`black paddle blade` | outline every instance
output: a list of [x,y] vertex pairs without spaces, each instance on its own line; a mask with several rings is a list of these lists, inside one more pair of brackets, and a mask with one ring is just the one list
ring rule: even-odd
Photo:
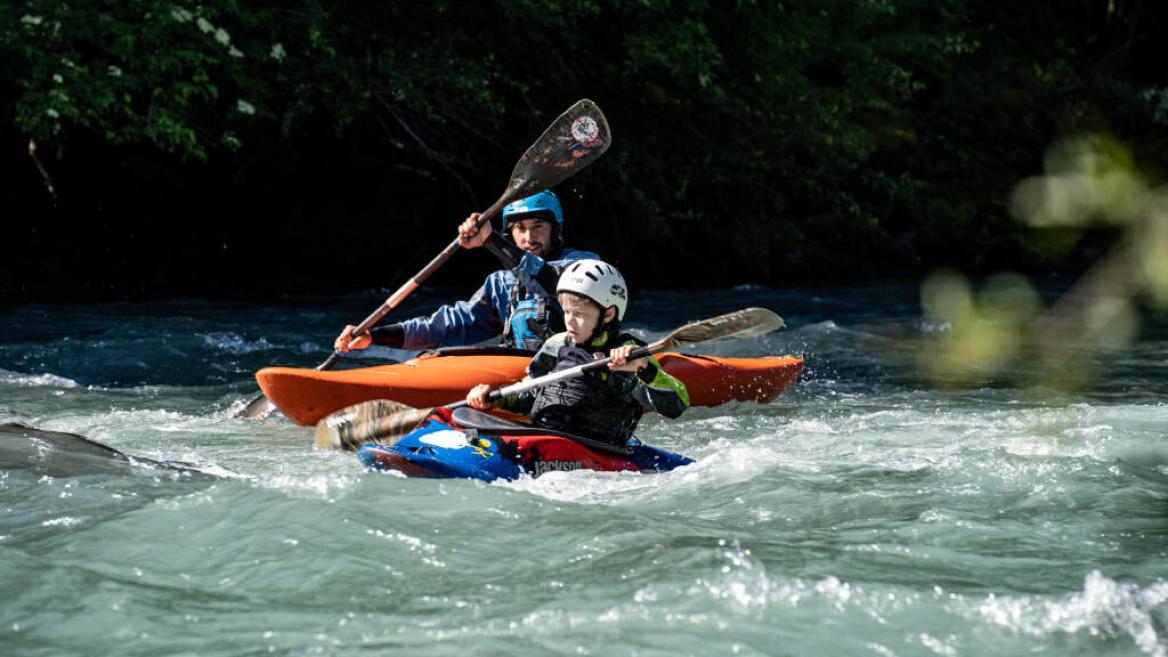
[[689,324],[675,330],[649,347],[654,352],[687,344],[710,341],[755,337],[781,328],[784,323],[782,318],[772,311],[762,308],[747,308]]
[[418,409],[390,400],[372,400],[350,406],[335,412],[320,420],[316,425],[314,441],[317,448],[355,451],[365,443],[391,444],[408,433],[430,414],[432,408]]
[[584,99],[577,102],[554,121],[541,136],[524,154],[517,163],[512,173],[506,196],[513,199],[525,197],[556,185],[590,164],[606,151],[611,142],[611,135],[606,118],[597,105],[591,100]]

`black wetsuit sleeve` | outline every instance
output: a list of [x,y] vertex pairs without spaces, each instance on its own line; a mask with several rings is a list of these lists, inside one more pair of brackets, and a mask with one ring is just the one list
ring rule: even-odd
[[405,334],[404,329],[400,324],[392,324],[382,327],[376,327],[370,330],[370,335],[372,339],[372,343],[376,345],[394,348],[400,348],[404,343]]
[[[496,232],[492,232],[485,245],[488,250],[496,256],[505,269],[512,269],[518,266],[525,251],[521,250],[511,241],[501,236]],[[555,267],[545,262],[544,266],[533,277],[545,290],[554,292],[560,273]]]
[[486,241],[485,246],[500,262],[504,268],[511,269],[518,265],[523,253],[515,244],[504,238],[497,232],[492,232]]

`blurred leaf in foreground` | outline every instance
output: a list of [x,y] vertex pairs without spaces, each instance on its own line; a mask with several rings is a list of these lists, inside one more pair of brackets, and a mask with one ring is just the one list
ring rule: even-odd
[[1126,348],[1138,336],[1141,304],[1168,309],[1168,188],[1153,186],[1136,168],[1130,150],[1110,136],[1092,135],[1068,139],[1051,149],[1046,158],[1046,174],[1021,181],[1014,192],[1012,206],[1018,217],[1037,230],[1055,228],[1082,231],[1099,224],[1120,227],[1122,234],[1099,260],[1063,295],[1045,307],[1030,282],[1017,274],[1001,274],[991,278],[976,292],[963,275],[949,271],[933,273],[921,286],[925,317],[940,329],[920,352],[922,369],[934,380],[949,385],[979,385],[1008,375],[1029,384],[1060,388],[1079,387],[1090,381],[1092,355]]

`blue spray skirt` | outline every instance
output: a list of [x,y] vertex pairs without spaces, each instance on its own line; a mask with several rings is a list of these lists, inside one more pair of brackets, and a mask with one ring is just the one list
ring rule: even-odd
[[605,471],[657,472],[670,470],[694,462],[687,457],[643,444],[633,439],[628,446],[614,446],[582,437],[509,422],[465,407],[453,410],[438,409],[411,432],[391,445],[367,444],[359,449],[358,456],[367,467],[379,470],[395,470],[410,476],[438,478],[470,478],[492,481],[498,479],[515,480],[525,473],[538,476],[547,472],[586,469]]

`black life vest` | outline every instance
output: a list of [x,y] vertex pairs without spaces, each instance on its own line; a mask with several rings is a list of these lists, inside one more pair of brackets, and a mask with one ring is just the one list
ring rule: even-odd
[[[631,437],[643,413],[642,405],[634,399],[631,392],[636,384],[634,372],[613,372],[606,369],[549,385],[539,390],[530,413],[534,425],[572,433],[622,446]],[[554,371],[560,371],[607,356],[611,349],[630,341],[645,345],[629,335],[623,334],[600,347],[568,345],[560,347]]]

